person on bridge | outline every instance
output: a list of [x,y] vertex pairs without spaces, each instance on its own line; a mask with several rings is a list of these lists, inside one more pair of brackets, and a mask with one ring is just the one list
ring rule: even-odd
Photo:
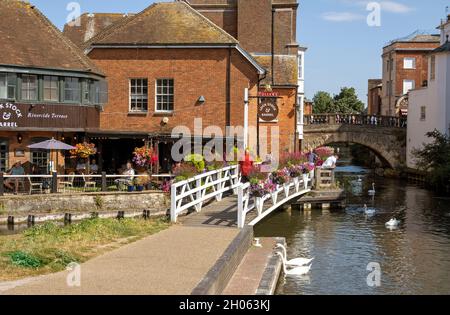
[[249,176],[253,168],[253,162],[250,155],[250,152],[247,148],[245,151],[244,160],[241,162],[240,163],[241,171],[244,183],[249,181],[248,175]]
[[323,163],[322,168],[325,169],[335,169],[336,167],[337,162],[339,158],[337,154],[334,154],[331,156]]

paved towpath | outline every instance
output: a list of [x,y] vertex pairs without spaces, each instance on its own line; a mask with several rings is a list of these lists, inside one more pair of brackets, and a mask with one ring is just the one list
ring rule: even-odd
[[239,232],[237,228],[206,227],[191,226],[187,225],[175,225],[166,230],[93,259],[81,265],[81,287],[68,288],[66,280],[68,272],[62,272],[29,280],[6,284],[0,284],[0,294],[26,294],[63,295],[75,294],[79,295],[92,294],[96,295],[119,294],[131,295],[136,294],[189,294],[202,279],[220,257]]

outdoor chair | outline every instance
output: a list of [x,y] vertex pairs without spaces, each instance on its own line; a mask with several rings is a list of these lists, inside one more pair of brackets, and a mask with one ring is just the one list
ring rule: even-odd
[[73,188],[74,179],[75,177],[75,173],[71,172],[67,178],[67,181],[60,181],[59,184],[60,189],[62,189],[64,194],[66,192],[66,188]]
[[43,194],[43,183],[33,182],[31,178],[29,177],[27,177],[28,182],[29,186],[29,194],[32,195],[34,191],[35,192],[38,192],[39,194]]
[[92,188],[95,189],[97,184],[97,183],[90,178],[83,174],[82,176],[83,176],[84,186],[84,190],[85,192],[88,188]]

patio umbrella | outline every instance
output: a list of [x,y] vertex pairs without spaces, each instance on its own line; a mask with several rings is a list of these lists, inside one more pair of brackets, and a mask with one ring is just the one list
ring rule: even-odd
[[63,150],[70,150],[77,149],[74,147],[66,144],[53,138],[51,140],[47,140],[39,143],[33,144],[28,146],[28,148],[33,149],[39,149],[50,150],[51,153],[54,150],[62,151]]

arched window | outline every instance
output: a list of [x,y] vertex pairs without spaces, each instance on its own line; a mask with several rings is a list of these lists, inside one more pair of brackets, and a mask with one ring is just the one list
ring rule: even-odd
[[5,172],[8,170],[9,150],[9,142],[7,139],[1,138],[0,139],[0,171]]

